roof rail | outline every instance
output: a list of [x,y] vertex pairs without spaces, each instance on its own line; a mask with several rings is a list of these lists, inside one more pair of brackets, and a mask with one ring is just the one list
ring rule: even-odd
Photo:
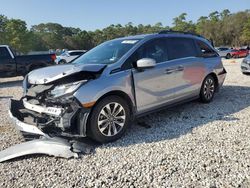
[[168,30],[162,30],[164,31],[160,31],[159,34],[168,34],[175,33],[179,34],[177,33],[182,34],[187,34],[197,36],[202,38],[206,38],[203,36],[195,33],[189,32],[180,31]]

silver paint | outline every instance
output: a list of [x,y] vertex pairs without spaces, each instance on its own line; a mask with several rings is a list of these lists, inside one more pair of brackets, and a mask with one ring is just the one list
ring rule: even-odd
[[241,71],[244,73],[250,73],[250,55],[249,55],[242,61],[241,66]]
[[78,154],[71,151],[72,146],[71,145],[67,140],[59,138],[44,138],[35,140],[27,142],[26,142],[16,145],[15,145],[0,152],[0,162],[4,162],[5,161],[23,156],[34,154],[43,154],[51,156],[66,158],[68,159],[73,157],[77,158]]

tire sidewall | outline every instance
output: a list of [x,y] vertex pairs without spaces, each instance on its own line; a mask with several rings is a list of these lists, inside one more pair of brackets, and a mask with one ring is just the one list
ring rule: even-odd
[[231,54],[227,54],[226,57],[226,59],[230,59],[232,57]]
[[[129,107],[127,103],[123,98],[116,96],[109,96],[107,97],[106,97],[96,104],[92,110],[90,116],[88,123],[88,128],[89,136],[93,139],[101,143],[105,143],[114,141],[122,137],[122,136],[125,132],[131,120],[130,112]],[[102,134],[99,129],[98,126],[98,120],[99,114],[103,107],[112,102],[116,102],[118,103],[124,108],[126,117],[125,122],[123,128],[117,135],[109,137]]]
[[66,60],[60,60],[59,63],[59,65],[63,65],[67,63]]
[[[202,84],[202,85],[200,93],[200,98],[201,102],[206,103],[210,103],[213,99],[215,94],[216,86],[215,80],[213,76],[209,75],[204,79],[204,80]],[[214,89],[213,96],[209,99],[206,98],[204,94],[204,89],[205,83],[208,79],[212,79],[214,84]]]

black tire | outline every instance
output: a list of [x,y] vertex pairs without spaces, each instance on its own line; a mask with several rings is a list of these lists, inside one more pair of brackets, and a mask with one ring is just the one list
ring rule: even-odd
[[66,60],[60,60],[58,64],[67,64]]
[[202,85],[200,93],[200,101],[203,103],[209,103],[213,100],[216,89],[216,83],[214,77],[210,75],[208,75],[204,80],[202,84]]
[[[122,137],[128,127],[129,124],[131,119],[129,107],[127,103],[123,98],[116,96],[108,96],[96,104],[92,110],[88,123],[89,136],[98,142],[103,143],[112,142]],[[109,118],[108,115],[108,109],[107,107],[108,105],[111,112]],[[125,115],[125,119],[122,119],[123,115]],[[115,113],[118,113],[116,116],[115,117]],[[119,112],[118,114],[119,110],[121,110],[120,114]],[[114,133],[116,129],[117,133]],[[119,105],[115,107],[115,105]]]
[[230,53],[229,52],[226,56],[226,59],[231,59],[232,57]]

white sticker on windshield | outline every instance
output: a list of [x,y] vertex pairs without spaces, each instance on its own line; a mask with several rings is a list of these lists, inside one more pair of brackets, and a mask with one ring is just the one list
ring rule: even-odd
[[137,40],[125,40],[121,43],[124,44],[134,44],[139,41]]

